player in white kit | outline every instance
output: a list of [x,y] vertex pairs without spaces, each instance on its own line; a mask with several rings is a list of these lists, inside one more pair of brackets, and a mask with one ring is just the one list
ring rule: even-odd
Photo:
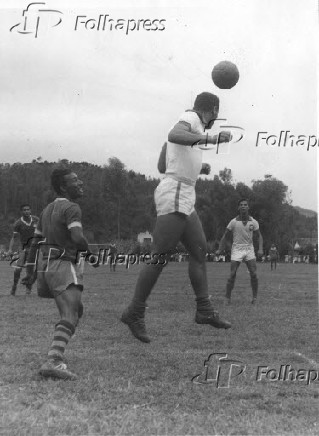
[[147,334],[144,320],[146,301],[150,293],[169,258],[169,254],[175,249],[180,240],[190,254],[189,267],[189,277],[196,296],[197,309],[195,321],[200,324],[210,324],[217,328],[229,328],[231,324],[220,319],[218,314],[213,308],[209,299],[206,266],[206,239],[198,216],[194,208],[196,196],[195,191],[196,180],[201,171],[208,175],[210,168],[208,164],[202,164],[202,151],[199,145],[208,143],[215,144],[222,142],[228,142],[231,138],[230,132],[222,132],[214,136],[208,136],[204,129],[211,128],[218,115],[219,107],[219,98],[211,93],[204,92],[196,97],[193,109],[184,112],[168,135],[168,142],[163,148],[159,161],[160,172],[165,172],[165,176],[156,189],[155,194],[155,200],[157,212],[157,218],[153,236],[152,261],[141,270],[137,282],[133,298],[129,306],[123,313],[121,319],[128,326],[135,337],[143,342],[149,343],[150,339]]
[[230,303],[231,297],[231,293],[234,287],[237,270],[242,261],[246,262],[247,267],[250,274],[252,291],[253,295],[252,304],[256,302],[258,291],[258,280],[256,272],[257,268],[253,240],[254,234],[259,240],[258,256],[263,256],[263,239],[259,229],[259,225],[257,221],[248,214],[249,210],[248,201],[245,199],[241,199],[238,204],[239,215],[230,221],[220,242],[219,248],[215,254],[219,254],[224,250],[226,239],[232,236],[233,238],[231,253],[231,273],[226,286],[226,299],[228,303]]

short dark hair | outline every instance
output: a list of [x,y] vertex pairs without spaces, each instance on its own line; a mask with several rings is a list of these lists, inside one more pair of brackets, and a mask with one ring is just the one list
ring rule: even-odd
[[203,111],[209,111],[213,109],[215,107],[219,108],[219,98],[215,95],[211,93],[207,92],[203,92],[196,97],[194,104],[194,110]]
[[238,201],[237,205],[239,206],[241,202],[246,201],[248,204],[249,202],[247,198],[242,198]]
[[65,176],[72,173],[72,171],[70,168],[62,167],[54,169],[51,175],[51,184],[55,192],[59,195],[63,194],[61,191],[61,186],[65,185],[64,176]]
[[21,212],[23,208],[28,207],[31,209],[31,207],[29,203],[25,203],[20,206],[20,210]]

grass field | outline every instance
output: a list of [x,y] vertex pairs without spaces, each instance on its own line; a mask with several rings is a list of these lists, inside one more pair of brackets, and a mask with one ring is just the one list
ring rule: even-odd
[[[318,380],[308,384],[304,379],[286,381],[256,380],[258,365],[279,371],[280,365],[290,365],[295,370],[318,370],[318,297],[317,266],[300,264],[279,264],[278,269],[271,273],[269,264],[258,264],[260,289],[258,304],[252,307],[249,277],[244,266],[239,269],[232,305],[226,307],[223,303],[224,286],[229,272],[229,264],[207,263],[212,297],[221,315],[232,322],[233,328],[227,331],[220,331],[209,326],[201,326],[194,323],[194,299],[187,277],[187,263],[170,263],[163,273],[150,298],[146,318],[148,332],[152,339],[151,344],[144,344],[131,337],[127,327],[118,321],[122,311],[131,298],[139,267],[119,267],[115,273],[110,273],[107,266],[94,269],[87,266],[83,299],[85,307],[84,317],[66,352],[70,367],[80,376],[76,382],[41,379],[37,372],[46,355],[58,317],[54,301],[40,300],[34,292],[30,297],[25,297],[23,287],[19,287],[16,298],[9,295],[13,272],[7,262],[0,262],[1,306],[0,434],[9,435],[248,435],[318,435]],[[191,381],[193,377],[204,372],[204,363],[212,353],[226,353],[230,359],[242,362],[247,368],[242,374],[231,378],[229,388],[216,387],[216,383],[195,384]]]

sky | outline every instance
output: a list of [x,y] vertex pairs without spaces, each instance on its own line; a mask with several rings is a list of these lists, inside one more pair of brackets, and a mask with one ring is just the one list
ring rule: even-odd
[[[50,161],[65,159],[105,165],[110,157],[117,156],[129,169],[158,178],[157,163],[160,150],[171,128],[185,109],[191,109],[197,94],[206,90],[220,97],[220,117],[226,121],[216,123],[213,133],[217,133],[225,125],[240,127],[245,135],[240,141],[221,147],[218,154],[214,151],[204,151],[203,160],[212,166],[210,178],[226,167],[231,169],[234,181],[248,184],[269,174],[284,182],[288,187],[293,205],[317,210],[317,188],[318,144],[311,146],[317,139],[317,0],[152,0],[92,1],[74,0],[48,0],[29,6],[25,23],[23,13],[31,2],[22,0],[0,0],[0,162],[29,162],[38,157]],[[211,69],[221,60],[229,60],[237,65],[240,75],[237,85],[230,90],[220,90],[211,80]],[[149,20],[146,29],[157,26],[157,30],[145,30],[142,23],[137,30],[138,20]],[[106,27],[96,28],[100,15]],[[120,18],[123,27],[113,28]],[[278,145],[281,130],[283,139]],[[284,135],[288,139],[283,147]]]

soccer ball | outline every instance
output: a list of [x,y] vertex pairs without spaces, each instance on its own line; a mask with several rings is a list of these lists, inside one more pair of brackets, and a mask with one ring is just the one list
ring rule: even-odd
[[218,88],[223,89],[230,89],[235,86],[239,79],[239,72],[237,66],[233,63],[229,61],[222,61],[215,65],[212,71],[212,79],[214,83]]

